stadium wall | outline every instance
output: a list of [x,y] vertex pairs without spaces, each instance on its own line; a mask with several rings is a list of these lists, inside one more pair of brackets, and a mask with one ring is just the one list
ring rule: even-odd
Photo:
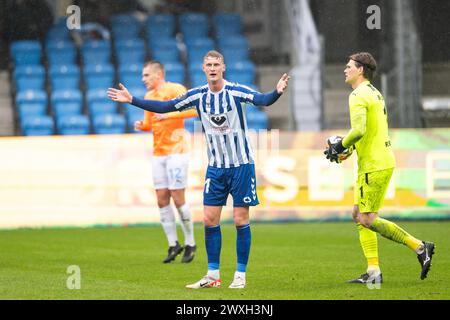
[[[5,229],[29,227],[65,227],[159,223],[159,218],[151,172],[152,134],[115,136],[107,135],[84,136],[8,137],[0,138],[0,228]],[[255,149],[259,199],[261,204],[251,211],[252,221],[349,220],[353,199],[353,183],[355,179],[356,153],[341,165],[329,163],[322,154],[326,138],[339,132],[327,131],[316,133],[281,132],[273,131],[252,132],[252,144]],[[383,216],[411,219],[450,219],[450,129],[431,129],[427,130],[392,130],[391,137],[397,161],[397,167],[382,210]],[[187,134],[191,148],[187,200],[191,206],[195,221],[202,222],[202,197],[206,160],[206,147],[201,133]],[[223,220],[232,220],[232,198],[222,214]]]

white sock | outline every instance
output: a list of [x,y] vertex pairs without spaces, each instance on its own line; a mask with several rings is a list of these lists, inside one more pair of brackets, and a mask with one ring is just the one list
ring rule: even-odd
[[234,278],[238,278],[237,277],[241,278],[245,280],[246,276],[246,274],[247,273],[243,272],[236,271],[234,275]]
[[422,254],[424,251],[424,247],[423,243],[414,251],[418,254]]
[[181,227],[184,234],[185,244],[185,245],[194,246],[195,244],[194,233],[193,224],[193,220],[191,214],[190,209],[188,204],[185,204],[178,208],[177,208],[181,221]]
[[220,273],[219,269],[215,270],[208,270],[207,274],[210,278],[215,279],[215,280],[220,279]]
[[380,266],[371,266],[367,268],[367,273],[372,276],[376,276],[380,274],[381,272],[380,268],[378,267]]
[[169,246],[175,246],[178,239],[176,229],[176,222],[174,213],[170,204],[167,206],[159,209],[160,213],[160,219],[162,226],[167,238]]

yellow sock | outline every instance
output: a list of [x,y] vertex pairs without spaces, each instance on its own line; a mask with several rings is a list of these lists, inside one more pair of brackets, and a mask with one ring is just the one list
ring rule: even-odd
[[393,241],[403,244],[407,246],[415,252],[422,244],[422,242],[412,236],[400,227],[394,223],[390,221],[377,217],[373,222],[370,229],[378,233],[384,237]]
[[368,264],[368,269],[379,269],[378,248],[378,244],[377,237],[376,233],[358,223],[357,228],[359,232],[359,240]]

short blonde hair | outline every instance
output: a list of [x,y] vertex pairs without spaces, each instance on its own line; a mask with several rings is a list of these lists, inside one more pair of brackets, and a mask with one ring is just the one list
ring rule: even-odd
[[221,59],[223,63],[225,63],[224,58],[224,56],[219,52],[215,50],[211,50],[207,52],[203,59],[204,61],[207,57],[211,57]]

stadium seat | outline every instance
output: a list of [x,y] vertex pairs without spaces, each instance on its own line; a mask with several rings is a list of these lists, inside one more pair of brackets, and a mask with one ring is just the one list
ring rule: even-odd
[[218,13],[213,15],[212,19],[215,30],[216,36],[219,38],[224,35],[229,34],[242,34],[242,20],[240,15],[236,13]]
[[154,38],[170,38],[174,36],[175,29],[176,25],[175,16],[171,14],[155,14],[148,17],[145,25],[145,29],[147,34],[147,39]]
[[220,50],[226,49],[228,49],[250,48],[249,43],[246,37],[242,35],[228,35],[230,36],[219,38],[217,39],[217,43]]
[[248,48],[226,48],[222,50],[221,51],[224,57],[226,65],[233,63],[243,62],[250,61],[250,54]]
[[213,40],[210,38],[192,38],[188,40],[187,39],[186,45],[188,58],[188,62],[189,64],[196,63],[201,63],[203,60],[204,55],[209,51],[215,49],[215,45]]
[[144,110],[138,108],[131,105],[127,105],[125,106],[126,114],[126,118],[127,122],[128,130],[131,133],[135,133],[138,132],[134,130],[134,125],[135,121],[142,121],[144,118]]
[[43,66],[39,65],[18,65],[14,70],[13,77],[15,82],[16,90],[17,91],[34,90],[32,89],[42,90],[44,89],[45,79],[45,70]]
[[233,82],[237,82],[241,84],[248,85],[254,85],[255,81],[255,77],[256,69],[255,65],[252,62],[248,61],[247,62],[227,63],[226,75],[226,79]]
[[157,49],[153,49],[152,52],[152,59],[161,62],[162,64],[175,63],[176,63],[180,62],[180,56],[178,50],[170,50],[162,49],[164,50]]
[[78,89],[80,82],[80,68],[76,65],[52,65],[49,70],[49,80],[51,85],[52,91],[62,90],[67,89]]
[[47,42],[46,50],[47,54],[47,59],[50,66],[56,65],[67,64],[75,64],[76,62],[77,50],[75,46],[71,41],[65,40],[53,40]]
[[115,76],[115,72],[114,67],[110,64],[97,64],[93,65],[89,65],[85,67],[83,71],[85,83],[88,90],[95,89],[106,89],[112,86],[114,82]]
[[125,117],[120,114],[102,114],[94,117],[93,124],[93,129],[96,134],[121,134],[126,132],[126,124]]
[[119,15],[115,15],[110,18],[110,21],[113,38],[117,40],[120,39],[127,39],[138,38],[141,28],[141,23],[138,18],[133,15],[129,14],[123,14]]
[[91,116],[93,118],[98,115],[102,114],[117,113],[117,102],[112,101],[108,98],[106,89],[98,89],[96,90],[89,90],[86,97],[88,109]]
[[146,50],[144,41],[141,39],[128,39],[124,40],[119,40],[115,42],[115,54],[119,65],[126,64],[143,64],[145,60],[146,56]]
[[93,64],[104,64],[110,63],[111,53],[111,45],[109,41],[105,40],[91,40],[93,41],[88,41],[83,44],[81,49],[81,53],[84,65]]
[[165,77],[167,81],[183,84],[185,80],[185,71],[184,66],[180,63],[167,63],[164,65],[165,71]]
[[196,87],[205,85],[207,82],[205,74],[202,72],[196,72],[194,73],[190,73],[190,77],[191,87]]
[[22,65],[36,65],[40,64],[41,60],[42,52],[42,48],[40,42],[36,40],[22,40],[20,41],[15,41],[11,43],[10,49],[10,53],[13,62],[15,66]]
[[85,135],[90,133],[90,127],[89,118],[85,115],[66,115],[57,118],[57,132],[62,135]]
[[83,103],[82,95],[80,90],[71,89],[73,90],[63,90],[53,91],[51,95],[51,100],[52,110],[56,117],[61,117],[59,116],[66,115],[81,114]]
[[46,36],[45,34],[46,42],[55,41],[70,41],[71,39],[70,30],[66,27],[65,23],[64,25],[55,25],[47,31]]
[[53,119],[49,116],[45,115],[39,116],[29,116],[23,119],[21,128],[22,132],[25,136],[42,136],[53,135],[55,132]]
[[180,62],[180,55],[177,41],[173,38],[158,38],[153,42],[150,38],[148,45],[150,49],[152,59],[157,60],[164,64],[167,63]]
[[179,16],[179,22],[180,30],[183,35],[184,39],[199,37],[207,37],[209,32],[209,23],[208,16],[204,13],[198,13],[189,12],[183,13]]
[[249,129],[258,130],[268,129],[268,117],[266,113],[265,112],[258,109],[254,106],[250,105],[248,105],[246,109],[246,113],[247,123]]
[[47,101],[48,103],[47,93],[43,90],[28,90],[22,91],[17,92],[16,97],[16,105],[19,109],[19,114],[21,109],[28,110],[34,114],[44,114],[47,109]]

